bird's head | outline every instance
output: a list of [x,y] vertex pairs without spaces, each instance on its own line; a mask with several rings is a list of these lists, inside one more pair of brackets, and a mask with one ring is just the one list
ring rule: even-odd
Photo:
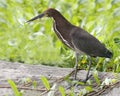
[[37,16],[36,16],[26,22],[30,22],[35,20],[46,16],[47,17],[53,17],[56,13],[58,11],[52,8],[50,8],[46,10],[42,13]]

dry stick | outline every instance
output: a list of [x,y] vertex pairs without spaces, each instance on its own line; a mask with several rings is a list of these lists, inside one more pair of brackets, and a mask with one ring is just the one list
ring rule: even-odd
[[[42,91],[46,91],[41,94],[44,94],[49,91],[46,89],[41,89],[35,88],[23,87],[17,86],[18,89],[29,90]],[[11,86],[7,84],[0,84],[0,88],[11,88]],[[66,76],[65,76],[61,78],[56,80],[57,83],[62,82]],[[74,73],[74,69],[72,72],[67,75],[68,76],[72,75]]]
[[50,91],[47,90],[42,93],[39,95],[41,96]]
[[[95,93],[97,92],[89,93],[88,96],[94,96],[92,95],[97,96],[102,93],[107,89],[112,89],[113,88],[120,83],[120,82],[118,82],[116,83],[110,87],[106,88],[104,88],[104,89],[99,91],[98,93],[97,91],[98,94]],[[44,91],[42,94],[42,95],[48,92],[49,92],[49,90],[43,89],[33,88],[25,87],[21,87],[17,86],[18,89],[31,90],[40,91]],[[1,86],[0,84],[0,88],[12,88],[7,84],[2,84]],[[57,83],[62,82],[66,76],[65,76],[61,78],[56,80]],[[73,74],[74,72],[74,70],[67,75],[68,76],[69,76]],[[53,89],[53,91],[54,91],[54,90]]]
[[[103,90],[99,90],[98,92],[94,92],[94,93],[90,94],[87,95],[87,96],[99,96],[100,94],[103,93],[106,89],[111,89],[114,88],[118,83],[120,83],[120,82],[118,82],[114,84],[109,87],[104,88]],[[62,82],[66,76],[65,76],[59,79],[55,80],[55,82],[59,83]],[[75,71],[74,69],[72,72],[69,73],[67,76],[71,76]],[[42,95],[46,93],[49,92],[49,91],[46,91],[42,93]],[[83,86],[87,86],[87,84],[83,85]],[[88,85],[88,86],[92,86],[92,85]],[[51,91],[51,90],[50,91]],[[54,91],[54,90],[53,90]]]
[[[76,71],[74,70],[72,70],[69,74],[63,77],[61,77],[61,78],[56,80],[55,82],[59,83],[63,81],[65,77],[70,76]],[[93,85],[83,84],[85,85],[81,85],[84,86],[91,86]],[[69,86],[67,89],[71,88],[73,86]]]
[[[70,76],[76,71],[74,70],[72,70],[68,75],[64,76],[59,79],[58,79],[53,82],[59,83],[63,81],[65,77]],[[55,91],[55,93],[56,93],[56,92]]]
[[102,89],[104,90],[101,90],[97,92],[91,93],[93,94],[89,94],[86,96],[98,96],[106,90],[107,89]]
[[[50,90],[42,89],[35,88],[23,87],[19,87],[17,86],[18,89],[28,90],[37,91],[44,91],[39,95],[41,96],[50,91]],[[1,86],[0,84],[0,88],[11,88],[11,86],[4,84]],[[51,91],[52,91],[53,90],[51,90]]]
[[105,88],[101,90],[100,90],[97,92],[88,93],[87,96],[98,96],[104,92],[108,89],[109,91],[115,87],[116,86],[120,85],[120,82],[116,82],[115,84],[109,86],[105,86]]
[[[18,89],[30,90],[41,91],[46,91],[46,89],[41,89],[35,88],[23,87],[17,86]],[[0,88],[10,88],[12,87],[7,84],[2,84],[1,86],[0,84]]]
[[70,76],[76,71],[74,70],[72,70],[68,75],[64,76],[59,79],[58,79],[54,81],[58,83],[63,81],[65,77]]
[[[46,93],[53,90],[47,90],[47,89],[30,88],[30,87],[20,87],[20,86],[17,86],[18,89],[23,89],[23,90],[32,90],[32,91],[34,90],[34,91],[43,91],[43,93],[40,94],[40,96],[45,94]],[[11,86],[7,84],[2,84],[2,85],[0,85],[0,88],[11,88]],[[66,76],[63,77],[57,80],[56,80],[57,83],[62,82]],[[68,74],[68,76],[71,75],[74,72],[72,71],[70,74]],[[54,90],[53,91],[54,91]]]
[[64,76],[59,79],[55,80],[55,82],[59,83],[63,81],[65,77],[70,76],[76,71],[74,70],[72,71],[68,74],[69,75]]

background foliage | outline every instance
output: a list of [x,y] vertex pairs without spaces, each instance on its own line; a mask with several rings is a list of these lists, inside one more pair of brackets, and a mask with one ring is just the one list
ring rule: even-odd
[[[11,61],[16,62],[14,61],[32,64],[43,64],[59,66],[64,67],[73,67],[74,65],[74,52],[70,50],[61,43],[57,38],[52,28],[53,20],[48,18],[42,18],[41,20],[37,20],[31,23],[24,23],[28,20],[37,15],[45,10],[50,7],[55,8],[61,12],[71,23],[84,29],[89,32],[105,44],[106,47],[114,53],[113,59],[109,60],[102,58],[93,58],[93,68],[97,69],[101,71],[109,71],[120,72],[120,17],[120,0],[60,0],[58,3],[58,0],[0,0],[0,59],[3,60]],[[80,59],[79,63],[81,63],[80,68],[85,69],[87,68],[87,58],[83,55]]]

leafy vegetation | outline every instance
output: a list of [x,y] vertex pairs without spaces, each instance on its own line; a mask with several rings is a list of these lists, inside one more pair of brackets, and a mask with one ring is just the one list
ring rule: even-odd
[[[102,58],[93,58],[93,68],[94,68],[100,71],[107,71],[120,72],[120,26],[119,28],[120,22],[120,0],[62,0],[58,2],[58,0],[24,0],[0,0],[0,34],[0,59],[3,60],[11,61],[16,62],[14,61],[32,64],[43,64],[59,66],[64,67],[73,67],[74,65],[74,52],[65,47],[58,39],[52,29],[52,19],[44,18],[40,20],[37,20],[31,23],[24,23],[28,20],[37,15],[45,10],[49,7],[55,8],[61,12],[71,23],[84,29],[89,32],[96,37],[102,42],[104,43],[106,47],[114,53],[114,55],[112,59],[111,60],[107,60]],[[81,63],[80,68],[85,69],[87,69],[87,59],[84,55],[83,57],[80,57],[80,61],[79,62]]]
[[11,80],[8,80],[8,82],[11,87],[13,91],[15,96],[22,96],[22,93],[18,91],[16,84]]
[[[91,94],[93,94],[89,96],[93,96],[94,94],[98,94],[100,95],[105,92],[106,89],[107,91],[114,87],[115,87],[116,84],[118,84],[119,80],[118,78],[116,79],[105,78],[102,82],[100,82],[99,86],[97,81],[96,84],[91,82],[91,81],[86,83],[86,84],[82,82],[82,83],[78,81],[77,81],[75,85],[73,86],[68,82],[67,81],[65,85],[58,85],[60,84],[59,80],[58,82],[52,82],[50,83],[46,77],[43,76],[39,79],[41,79],[43,86],[44,87],[38,87],[39,85],[38,86],[33,88],[33,89],[30,88],[30,86],[26,89],[28,90],[35,90],[33,91],[37,90],[41,91],[41,94],[38,95],[43,96],[43,95],[50,96],[57,96],[58,94],[62,96],[76,96],[74,95],[79,96],[86,96],[88,93],[88,95]],[[25,90],[25,87],[18,87],[20,86],[16,87],[18,86],[11,80],[8,80],[8,82],[13,91],[15,96],[24,96],[21,94],[27,93],[23,90]],[[78,88],[80,87],[77,88],[79,91],[76,92],[75,90],[76,90],[76,87],[80,85],[82,87]],[[70,84],[69,89],[67,85],[67,88],[65,87],[67,83]],[[33,82],[32,86],[34,86],[34,82],[37,82],[35,81],[31,81]],[[76,81],[72,80],[71,83],[73,83]],[[18,89],[21,90],[19,93]],[[95,77],[94,79],[96,79]],[[44,88],[46,89],[43,89]]]
[[47,81],[46,77],[42,76],[41,78],[42,82],[47,90],[50,90],[50,86],[48,80]]
[[64,88],[61,86],[59,86],[59,90],[62,96],[66,96]]

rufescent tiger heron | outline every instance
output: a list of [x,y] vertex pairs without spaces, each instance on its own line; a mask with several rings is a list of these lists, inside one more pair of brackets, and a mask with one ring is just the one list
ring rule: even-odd
[[[78,63],[78,55],[83,54],[87,54],[89,56],[96,57],[100,57],[111,58],[113,54],[106,48],[105,47],[100,41],[90,34],[84,30],[78,27],[73,25],[61,15],[61,13],[55,9],[51,8],[50,8],[46,10],[41,14],[27,21],[28,22],[30,22],[37,19],[41,18],[45,16],[50,17],[52,17],[54,21],[53,27],[55,32],[58,37],[64,44],[70,48],[75,51],[76,64],[75,65],[75,80],[76,78]],[[92,62],[89,62],[89,66],[88,71],[86,77],[84,81],[86,82],[89,78],[89,74],[91,66],[91,64]],[[91,59],[89,60],[91,61]]]

